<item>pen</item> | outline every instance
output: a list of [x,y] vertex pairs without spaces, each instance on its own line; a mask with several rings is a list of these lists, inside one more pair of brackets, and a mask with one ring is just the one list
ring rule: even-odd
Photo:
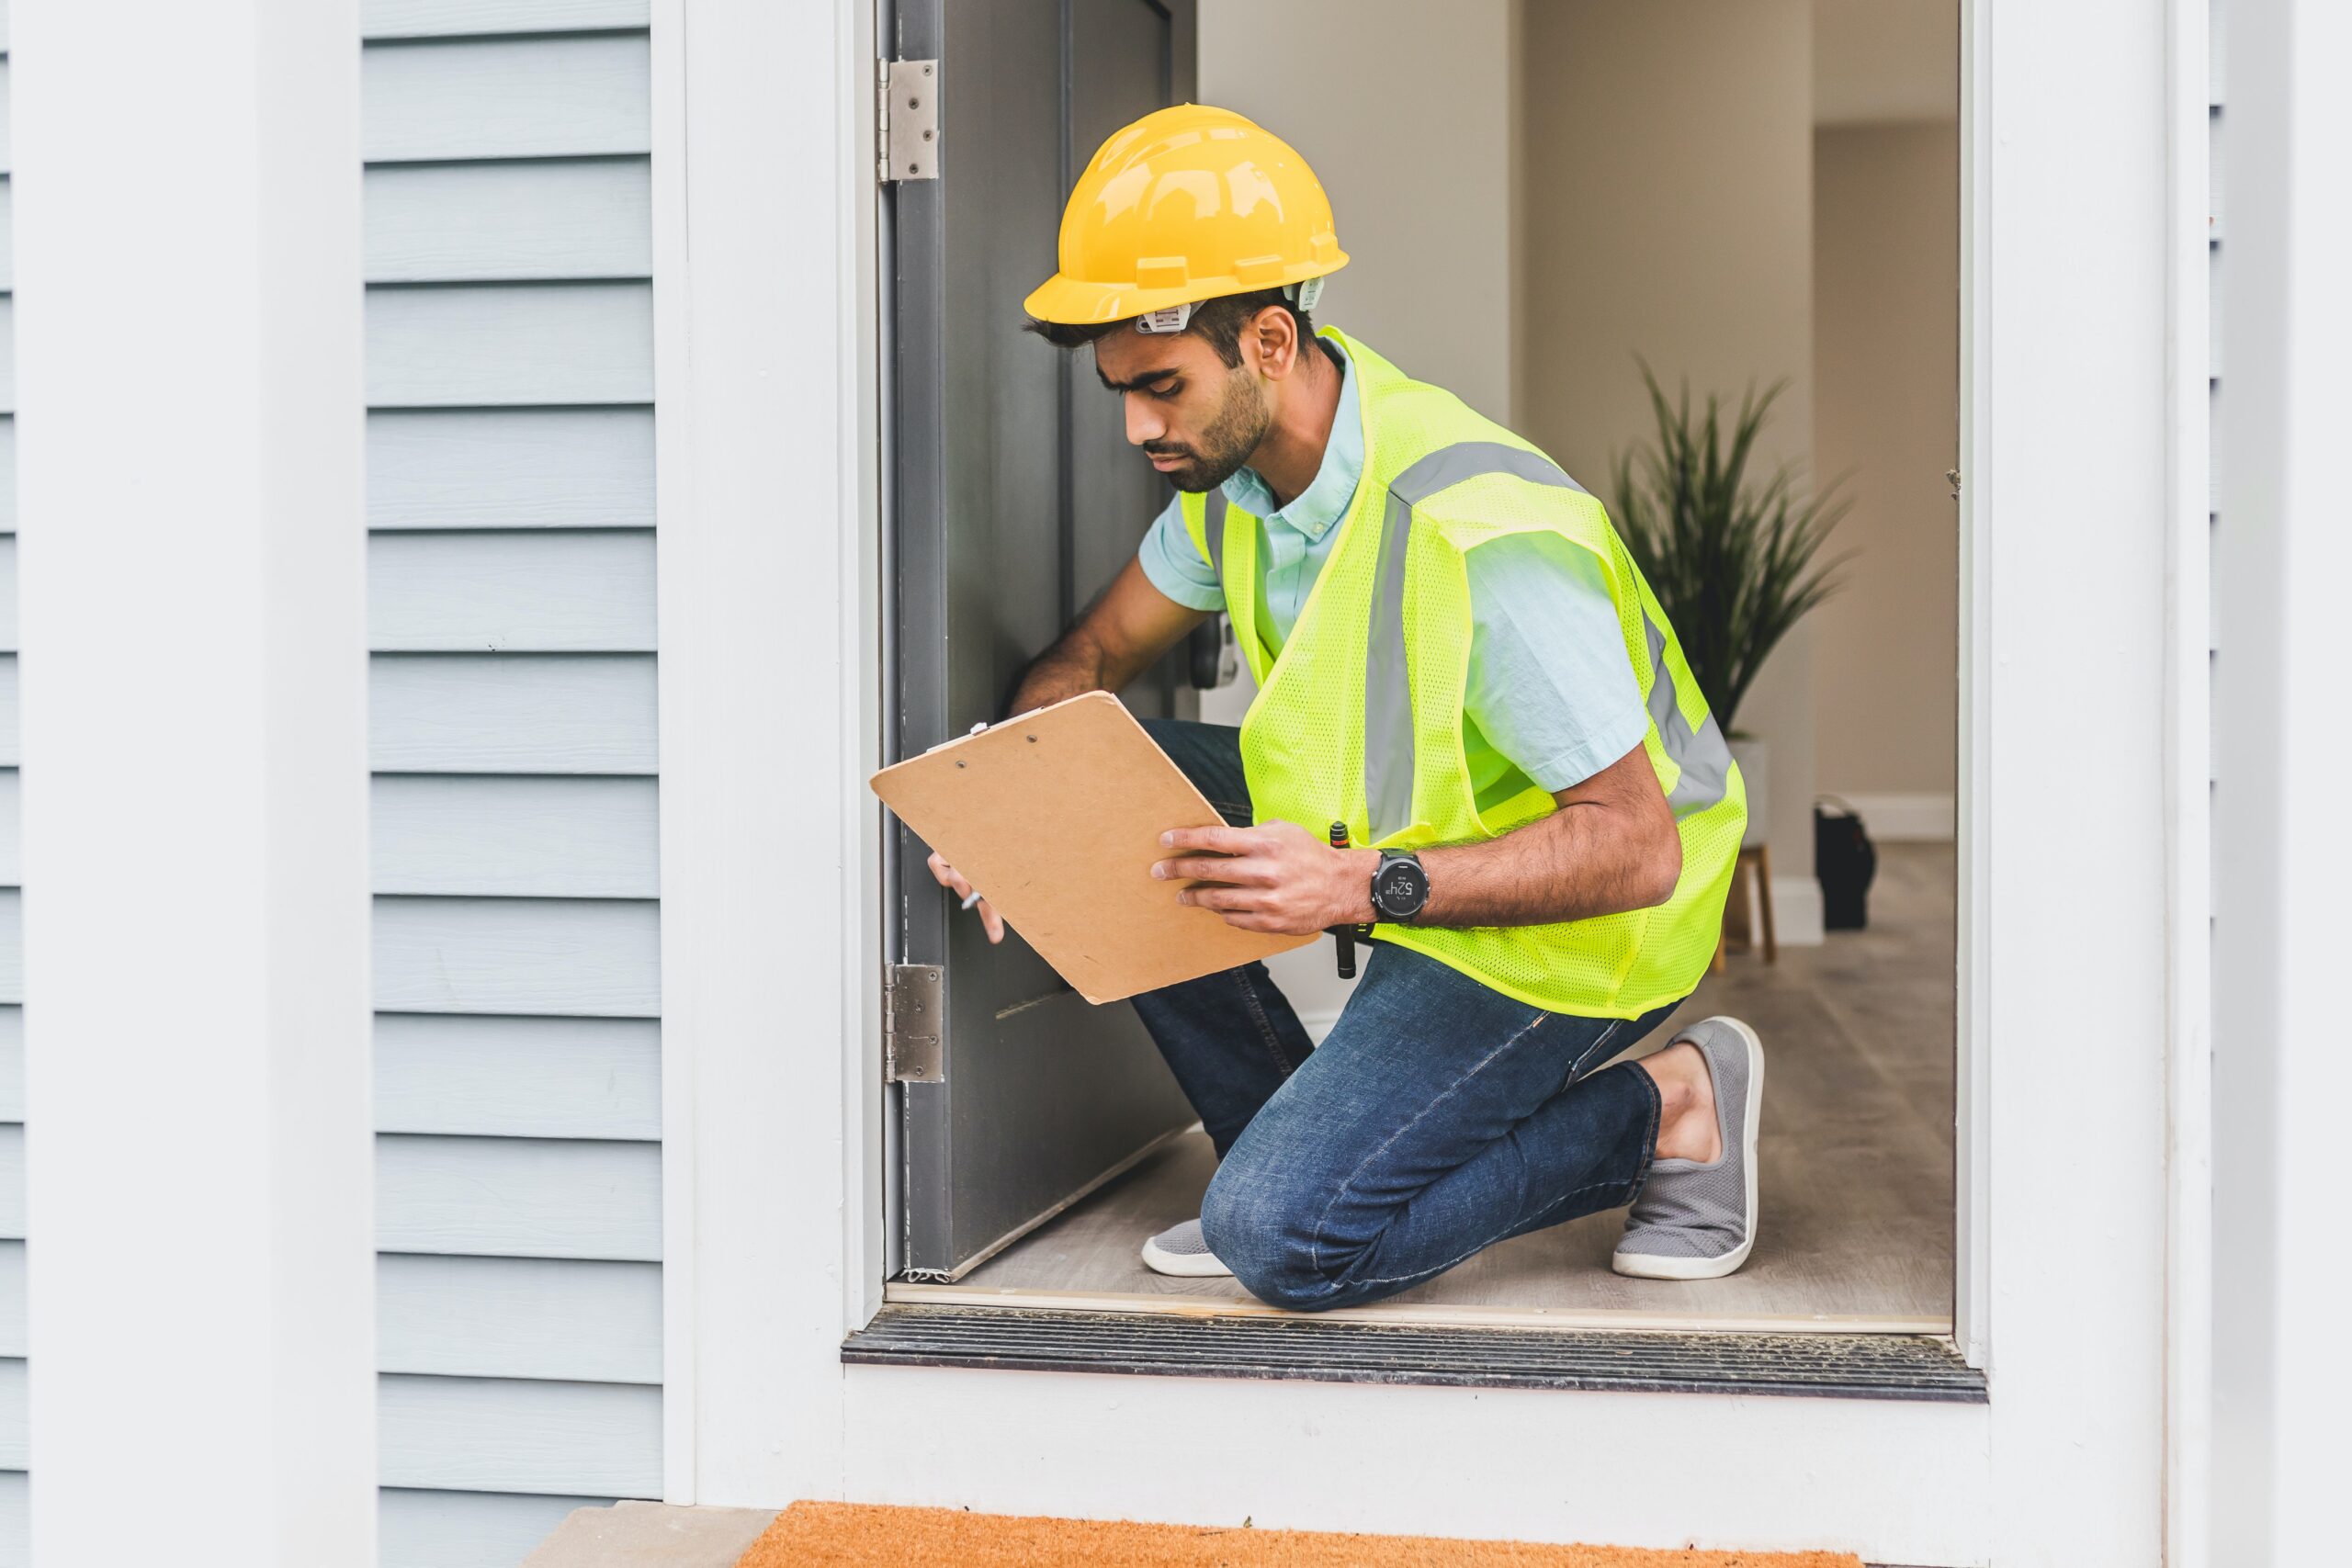
[[[1335,930],[1337,947],[1337,971],[1339,978],[1349,979],[1355,977],[1354,937],[1352,926],[1342,926]],[[1350,840],[1348,826],[1344,821],[1335,820],[1329,829],[1329,840],[1332,848],[1343,850],[1349,847]]]

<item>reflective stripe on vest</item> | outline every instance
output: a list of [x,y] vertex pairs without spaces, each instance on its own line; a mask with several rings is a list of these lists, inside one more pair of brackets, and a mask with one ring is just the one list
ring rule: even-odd
[[[1363,743],[1365,801],[1374,842],[1412,823],[1415,737],[1404,618],[1406,555],[1416,506],[1465,479],[1498,474],[1589,493],[1542,454],[1494,442],[1464,442],[1441,448],[1416,461],[1393,481],[1387,494],[1368,630]],[[1664,659],[1665,637],[1644,607],[1643,619],[1654,673],[1646,705],[1667,754],[1679,769],[1668,803],[1678,819],[1717,804],[1725,795],[1732,757],[1712,713],[1695,731],[1679,709],[1675,682]],[[1207,531],[1222,581],[1222,528],[1214,521]]]

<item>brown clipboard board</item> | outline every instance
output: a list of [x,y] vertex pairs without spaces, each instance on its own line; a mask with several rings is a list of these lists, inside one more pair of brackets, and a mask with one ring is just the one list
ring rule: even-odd
[[1221,825],[1224,820],[1114,695],[1099,691],[1078,695],[944,744],[873,774],[869,785],[919,838],[955,866],[1021,936],[1089,1002],[1101,1004],[1238,965],[1315,942],[1318,935],[1273,935],[1238,930],[1213,910],[1177,903],[1176,892],[1191,883],[1153,879],[1149,867],[1166,855],[1159,835],[1172,828]]

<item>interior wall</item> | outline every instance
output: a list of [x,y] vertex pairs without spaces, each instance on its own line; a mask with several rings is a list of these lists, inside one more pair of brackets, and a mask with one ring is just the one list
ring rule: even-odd
[[1514,138],[1510,34],[1516,0],[1286,0],[1272,6],[1251,0],[1200,0],[1198,81],[1202,100],[1248,115],[1296,147],[1324,182],[1351,264],[1329,282],[1318,317],[1351,332],[1415,377],[1446,386],[1487,416],[1511,423],[1515,326],[1510,310]]
[[1846,491],[1856,502],[1837,531],[1837,547],[1854,551],[1844,591],[1821,609],[1816,622],[1816,761],[1821,788],[1848,798],[1893,795],[1882,814],[1895,823],[1908,806],[1922,822],[1937,808],[1949,824],[1955,770],[1958,510],[1945,475],[1957,462],[1958,141],[1956,122],[1822,126],[1815,140],[1814,308],[1816,464],[1823,474],[1853,470]]
[[[1655,429],[1634,355],[1645,357],[1669,388],[1687,377],[1694,392],[1737,396],[1747,384],[1791,379],[1758,445],[1768,461],[1810,457],[1813,389],[1812,269],[1813,68],[1810,0],[1527,0],[1521,57],[1524,206],[1520,428],[1598,492],[1607,494],[1611,456]],[[1812,628],[1802,625],[1775,654],[1736,715],[1736,726],[1771,743],[1770,832],[1784,941],[1818,928],[1811,877],[1815,730]]]

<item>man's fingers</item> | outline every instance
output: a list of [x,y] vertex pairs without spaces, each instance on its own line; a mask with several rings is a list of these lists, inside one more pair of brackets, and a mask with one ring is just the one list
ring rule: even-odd
[[1262,889],[1209,884],[1197,886],[1179,892],[1180,902],[1222,911],[1255,909],[1264,897]]
[[989,902],[984,899],[977,907],[981,917],[987,935],[991,943],[1001,943],[1005,931],[1005,926],[1001,918]]
[[1154,874],[1170,880],[1195,879],[1220,884],[1262,886],[1273,883],[1278,870],[1271,861],[1250,856],[1179,857],[1156,863]]
[[1261,847],[1267,842],[1268,830],[1261,829],[1238,829],[1227,826],[1174,829],[1161,835],[1162,848],[1182,851],[1204,851],[1230,854],[1245,854]]

